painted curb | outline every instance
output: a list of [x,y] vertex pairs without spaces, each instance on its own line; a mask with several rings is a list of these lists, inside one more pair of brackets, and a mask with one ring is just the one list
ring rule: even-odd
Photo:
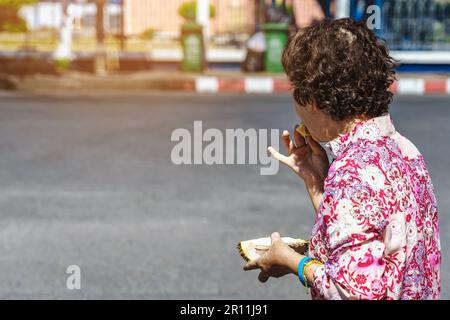
[[[249,76],[234,75],[222,76],[192,75],[184,77],[176,76],[129,78],[103,78],[87,77],[87,78],[43,76],[25,78],[19,81],[13,81],[14,89],[21,90],[71,90],[78,89],[95,90],[99,89],[110,90],[148,90],[171,91],[193,92],[202,93],[254,93],[259,94],[286,93],[290,91],[291,85],[287,79],[280,76],[259,76],[255,75]],[[401,78],[393,84],[390,89],[395,95],[450,95],[450,78],[443,78],[437,79],[430,78],[426,79],[422,78]],[[0,77],[0,87],[2,87],[1,79]]]
[[[200,76],[188,81],[194,81],[194,84],[186,86],[190,88],[194,87],[194,91],[201,93],[206,92],[218,93],[216,92],[233,92],[256,93],[263,93],[286,92],[291,88],[289,81],[271,77],[253,77],[231,78],[220,78],[208,76]],[[441,94],[450,95],[450,78],[446,79],[432,79],[410,78],[404,78],[395,82],[391,87],[391,91],[397,95],[414,95]]]

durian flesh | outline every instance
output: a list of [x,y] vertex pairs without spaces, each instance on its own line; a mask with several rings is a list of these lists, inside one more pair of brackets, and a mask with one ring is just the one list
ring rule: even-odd
[[306,126],[302,123],[297,127],[297,133],[298,131],[303,138],[304,138],[308,136],[310,136],[310,134]]
[[[271,244],[271,237],[264,237],[266,238],[261,238],[244,241],[241,241],[238,245],[238,249],[241,256],[247,261],[252,261],[259,258],[263,254],[270,248]],[[296,251],[301,254],[306,254],[308,250],[308,246],[309,242],[307,240],[291,238],[292,237],[282,237],[281,240],[292,248]]]

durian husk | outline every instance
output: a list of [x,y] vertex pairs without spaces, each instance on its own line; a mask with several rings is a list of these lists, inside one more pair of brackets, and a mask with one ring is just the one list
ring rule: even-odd
[[[243,259],[247,261],[252,261],[259,258],[263,254],[270,248],[271,244],[271,237],[265,237],[263,238],[253,239],[239,242],[237,246],[239,252]],[[281,240],[292,248],[297,252],[304,255],[307,255],[309,247],[309,241],[301,239],[297,239],[289,237],[282,237]]]
[[303,124],[305,123],[301,123],[297,128],[296,131],[299,132],[302,137],[305,138],[310,135],[308,128]]

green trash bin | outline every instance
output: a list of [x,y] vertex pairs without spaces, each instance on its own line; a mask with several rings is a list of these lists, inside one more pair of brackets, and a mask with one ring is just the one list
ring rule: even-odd
[[194,72],[203,72],[205,64],[205,52],[203,34],[201,25],[193,22],[189,22],[182,25],[181,40],[183,53],[182,68],[183,71]]
[[279,73],[284,71],[281,60],[283,51],[287,43],[288,37],[289,24],[273,23],[262,24],[262,28],[265,34],[266,43],[265,62],[265,70],[269,72]]

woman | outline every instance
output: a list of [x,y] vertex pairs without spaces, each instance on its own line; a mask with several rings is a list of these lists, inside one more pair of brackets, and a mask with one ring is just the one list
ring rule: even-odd
[[[299,31],[289,42],[283,56],[283,63],[294,90],[295,110],[311,133],[305,140],[295,129],[293,142],[288,131],[282,133],[288,155],[282,155],[272,148],[268,148],[274,157],[289,167],[304,180],[316,212],[315,223],[310,241],[309,258],[299,254],[283,243],[278,233],[272,234],[272,245],[269,251],[260,258],[247,264],[245,270],[260,269],[259,280],[265,282],[271,277],[278,277],[291,273],[297,274],[304,285],[310,287],[313,299],[438,299],[440,295],[440,245],[436,202],[431,181],[422,156],[412,143],[395,130],[387,110],[393,98],[389,88],[395,79],[394,62],[383,43],[366,27],[349,19],[324,21]],[[329,165],[326,148],[333,159]],[[324,150],[318,142],[326,142]]]

